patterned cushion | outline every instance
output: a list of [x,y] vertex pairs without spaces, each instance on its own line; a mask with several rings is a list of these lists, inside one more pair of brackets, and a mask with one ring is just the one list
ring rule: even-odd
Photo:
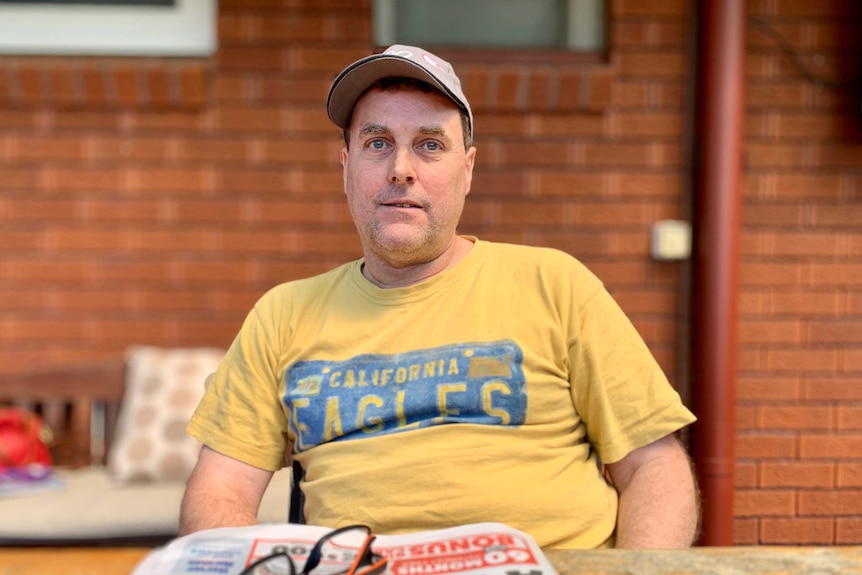
[[209,348],[187,349],[166,349],[136,345],[128,350],[126,387],[118,419],[115,438],[108,455],[108,467],[115,481],[123,482],[186,479],[194,467],[200,447],[199,443],[185,432],[185,428],[203,393],[206,377],[216,370],[225,352],[221,349]]

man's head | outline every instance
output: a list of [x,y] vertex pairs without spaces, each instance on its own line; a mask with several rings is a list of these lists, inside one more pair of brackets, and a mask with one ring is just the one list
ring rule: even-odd
[[369,56],[359,60],[346,68],[336,77],[330,90],[327,102],[327,112],[333,123],[344,131],[345,141],[349,146],[349,126],[355,104],[367,90],[373,87],[385,87],[396,82],[412,81],[438,91],[447,97],[460,109],[462,116],[465,149],[469,149],[473,140],[473,118],[471,109],[461,87],[461,82],[448,62],[418,47],[402,45],[393,45],[382,53]]
[[[469,142],[473,119],[454,73],[443,73],[452,68],[423,51],[414,48],[398,47],[398,52],[412,55],[376,55],[349,66],[336,80],[330,93],[327,110],[334,123],[344,130],[346,144],[342,152],[344,190],[365,252],[365,271],[374,275],[379,284],[386,283],[381,275],[394,270],[408,270],[434,262],[449,262],[458,243],[456,230],[471,183],[476,149]],[[418,58],[424,65],[416,64],[412,58]],[[445,82],[435,78],[439,72]]]

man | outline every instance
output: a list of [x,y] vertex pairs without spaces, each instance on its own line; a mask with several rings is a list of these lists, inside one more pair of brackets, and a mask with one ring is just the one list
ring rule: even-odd
[[376,533],[396,533],[487,521],[502,522],[527,532],[544,548],[637,547],[679,547],[691,545],[698,522],[696,490],[687,455],[673,434],[693,421],[633,327],[596,278],[571,256],[555,250],[485,242],[455,231],[472,181],[476,149],[472,144],[473,116],[450,64],[416,47],[396,46],[348,66],[334,81],[327,103],[328,115],[345,133],[341,158],[345,191],[365,257],[322,275],[277,286],[257,302],[208,387],[188,430],[204,444],[182,504],[181,531],[256,523],[256,512],[272,474],[289,457],[303,465],[306,521],[318,525],[368,524]]

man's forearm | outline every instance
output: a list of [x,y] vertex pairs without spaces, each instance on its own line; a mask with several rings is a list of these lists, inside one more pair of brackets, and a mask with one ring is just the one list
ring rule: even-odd
[[687,454],[678,444],[669,449],[666,444],[654,457],[648,457],[628,476],[620,493],[616,546],[622,548],[681,548],[691,546],[696,538],[699,524],[699,500],[696,484]]
[[272,476],[272,472],[257,468],[218,453],[205,446],[201,450],[199,459],[189,479],[181,505],[180,516],[180,536],[196,531],[219,527],[257,525],[257,514],[261,499]]
[[691,546],[697,534],[698,516],[693,492],[672,494],[657,492],[652,489],[639,490],[635,484],[634,489],[642,493],[628,491],[620,496],[616,546],[620,548],[682,548]]
[[184,535],[201,530],[220,527],[257,525],[258,521],[256,514],[247,503],[235,497],[211,491],[187,491],[181,505],[179,535]]

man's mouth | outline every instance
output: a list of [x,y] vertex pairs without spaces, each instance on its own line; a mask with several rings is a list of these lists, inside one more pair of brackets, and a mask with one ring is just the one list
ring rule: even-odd
[[409,202],[399,202],[392,201],[388,202],[383,202],[380,204],[384,207],[407,208],[421,208],[421,205],[415,203]]

